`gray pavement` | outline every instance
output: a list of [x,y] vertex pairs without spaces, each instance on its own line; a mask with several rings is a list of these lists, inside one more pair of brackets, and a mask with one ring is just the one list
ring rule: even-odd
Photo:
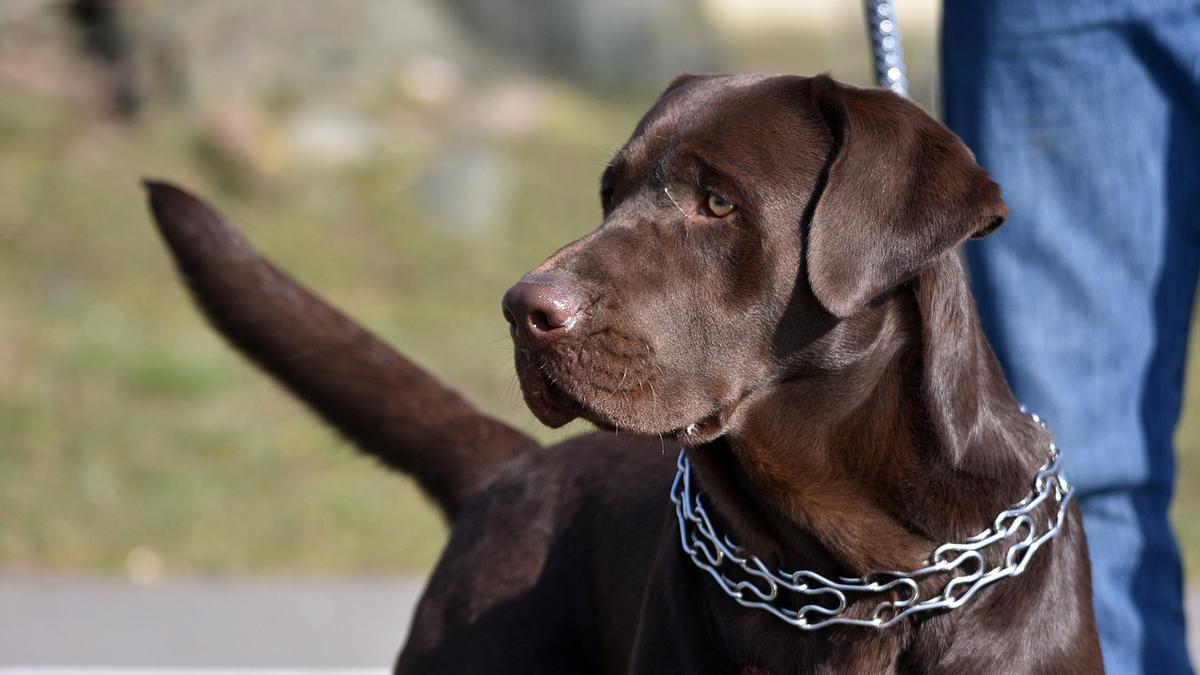
[[117,580],[83,579],[0,579],[0,666],[109,667],[300,668],[390,668],[405,638],[424,579],[377,579],[334,581],[289,581],[201,580],[173,581],[157,585],[139,585]]
[[[78,675],[122,672],[134,668],[181,673],[211,673],[211,669],[270,669],[276,675],[300,669],[342,669],[349,673],[386,672],[407,635],[412,613],[423,585],[423,579],[367,579],[332,581],[189,580],[142,586],[118,580],[84,579],[29,579],[0,577],[0,675]],[[1200,591],[1189,592],[1188,615],[1194,617],[1189,634],[1191,653],[1200,655]]]

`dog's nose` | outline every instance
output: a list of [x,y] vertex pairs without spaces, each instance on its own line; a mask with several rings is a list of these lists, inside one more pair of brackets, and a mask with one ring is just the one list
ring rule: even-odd
[[570,331],[577,324],[583,303],[583,294],[577,286],[563,279],[539,278],[535,279],[523,279],[508,290],[502,300],[503,314],[508,323],[531,338],[537,340],[546,340],[558,337]]

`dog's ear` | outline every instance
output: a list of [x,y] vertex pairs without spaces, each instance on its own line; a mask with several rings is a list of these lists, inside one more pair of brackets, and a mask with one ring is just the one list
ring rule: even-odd
[[808,235],[806,258],[810,287],[823,306],[840,319],[854,314],[879,295],[914,276],[924,265],[968,238],[985,236],[998,227],[1008,214],[997,187],[960,139],[914,104],[887,90],[850,87],[823,76],[811,80],[811,99],[832,133],[834,153],[829,165],[825,187],[814,210]]
[[685,72],[674,77],[661,94],[660,98],[664,97],[673,91],[690,82],[705,78],[704,76]]

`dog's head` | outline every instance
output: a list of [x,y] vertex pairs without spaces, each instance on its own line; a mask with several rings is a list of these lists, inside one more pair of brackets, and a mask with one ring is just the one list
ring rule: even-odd
[[668,87],[603,173],[600,192],[604,219],[599,229],[559,250],[505,293],[503,307],[515,342],[517,370],[527,403],[542,422],[556,427],[580,416],[599,425],[702,442],[720,434],[729,411],[749,394],[771,383],[834,367],[854,326],[883,298],[963,240],[991,232],[1007,216],[999,191],[958,138],[911,103],[887,91],[846,87],[826,77],[682,76]]

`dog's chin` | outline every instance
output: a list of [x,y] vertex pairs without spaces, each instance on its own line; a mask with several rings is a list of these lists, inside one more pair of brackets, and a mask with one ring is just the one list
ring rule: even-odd
[[542,371],[526,372],[519,378],[527,406],[540,422],[551,428],[558,428],[578,418],[589,422],[601,430],[628,432],[672,439],[691,448],[712,441],[724,434],[725,409],[680,411],[670,414],[614,400],[611,395],[605,395],[594,401],[578,391],[587,387],[573,387],[565,376],[551,381]]
[[525,401],[530,410],[540,422],[551,428],[558,428],[576,419],[582,419],[605,431],[626,431],[653,435],[669,433],[667,429],[658,429],[642,420],[633,418],[616,411],[606,410],[607,406],[599,405],[592,406],[582,397],[577,397],[571,393],[560,383],[552,383],[540,373],[521,378],[521,385]]
[[573,396],[559,386],[548,382],[545,378],[538,376],[522,382],[522,389],[526,403],[530,410],[540,422],[551,428],[558,428],[576,419],[582,419],[605,431],[633,430],[634,426],[599,412]]
[[[675,440],[685,446],[692,447],[710,442],[724,434],[724,416],[720,410],[706,414],[680,411],[675,414],[659,416],[653,413],[664,411],[637,410],[637,406],[615,406],[610,398],[592,405],[587,398],[575,398],[556,387],[550,388],[563,398],[570,401],[574,415],[605,431],[627,432]],[[650,411],[650,415],[638,414]]]
[[605,415],[597,413],[582,405],[579,410],[579,417],[588,421],[602,430],[609,431],[629,432],[673,440],[686,447],[695,447],[715,440],[725,433],[723,418],[719,412],[702,417],[697,417],[695,422],[680,424],[677,419],[663,422],[615,415]]

